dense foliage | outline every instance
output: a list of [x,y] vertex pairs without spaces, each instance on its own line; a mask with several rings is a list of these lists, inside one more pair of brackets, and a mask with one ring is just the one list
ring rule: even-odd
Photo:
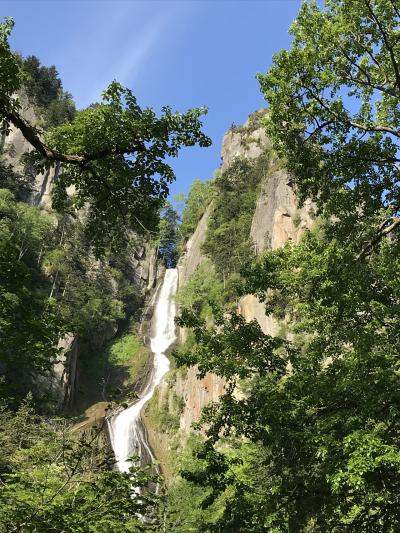
[[206,254],[210,257],[219,275],[225,279],[231,274],[239,272],[240,268],[250,261],[254,254],[250,237],[251,224],[254,213],[259,186],[267,176],[269,167],[268,162],[269,156],[267,152],[254,160],[243,158],[235,158],[234,162],[225,170],[217,174],[212,186],[215,191],[212,211],[207,230],[207,234],[203,249]]
[[184,244],[194,232],[198,223],[210,202],[212,197],[213,184],[212,180],[204,181],[197,179],[192,183],[188,196],[180,195],[179,200],[184,200],[184,206],[181,223],[179,226],[179,235],[180,247],[183,247]]
[[[79,436],[70,432],[67,424],[62,419],[43,419],[36,414],[28,400],[22,403],[17,412],[10,412],[4,405],[0,405],[0,421],[2,429],[0,440],[2,453],[0,461],[0,530],[6,532],[41,533],[55,531],[81,533],[114,531],[138,533],[142,531],[160,531],[160,524],[157,513],[158,497],[149,493],[140,498],[135,497],[135,488],[143,488],[156,479],[149,471],[132,467],[130,474],[124,474],[111,470],[113,460],[108,451],[99,428]],[[140,515],[150,518],[145,525],[141,519]]]
[[286,532],[397,532],[400,526],[399,495],[400,471],[399,355],[400,343],[399,227],[398,126],[400,49],[398,44],[399,6],[392,0],[356,2],[341,0],[327,0],[323,9],[314,1],[304,3],[292,28],[293,47],[276,55],[270,72],[259,78],[270,108],[265,121],[272,143],[291,172],[301,200],[312,197],[319,207],[320,220],[298,245],[267,252],[259,261],[242,269],[247,291],[265,302],[267,312],[285,320],[287,330],[274,338],[264,333],[256,322],[248,323],[235,313],[215,309],[213,322],[187,308],[177,323],[193,330],[196,341],[189,352],[181,351],[181,363],[198,365],[200,376],[210,370],[228,379],[229,387],[219,403],[208,407],[203,415],[208,439],[196,456],[206,462],[200,468],[195,464],[184,473],[187,480],[208,490],[201,505],[219,504],[223,512],[203,527],[203,531]]
[[44,245],[50,242],[53,227],[51,217],[24,203],[15,201],[11,192],[5,189],[0,189],[0,294],[1,301],[0,312],[0,363],[6,382],[0,382],[1,389],[13,388],[13,393],[26,387],[24,380],[28,380],[32,372],[47,371],[56,358],[58,337],[63,333],[63,326],[55,308],[55,301],[49,300],[47,291],[49,283],[40,268],[40,255]]
[[[39,171],[58,162],[63,164],[63,170],[55,185],[53,205],[58,211],[74,213],[86,206],[86,233],[90,238],[97,255],[101,255],[108,243],[115,249],[126,242],[126,236],[130,229],[141,234],[157,228],[160,210],[168,194],[168,187],[175,177],[171,166],[166,162],[166,158],[176,157],[181,147],[199,145],[205,147],[210,145],[211,141],[202,131],[200,117],[206,112],[204,108],[191,109],[184,114],[174,112],[167,106],[163,107],[159,118],[151,108],[142,109],[131,90],[114,81],[103,93],[101,102],[77,113],[72,121],[46,131],[43,137],[20,114],[20,103],[16,94],[24,79],[20,58],[10,50],[8,39],[14,23],[8,18],[0,27],[0,65],[2,73],[0,85],[0,114],[5,132],[11,124],[18,128],[35,149],[29,156],[30,163]],[[43,78],[41,69],[32,69],[39,77],[39,89],[34,89],[42,98]],[[50,77],[51,85],[58,82],[54,72],[43,71],[45,77]]]
[[[10,150],[0,164],[0,420],[2,430],[0,440],[0,530],[29,532],[62,531],[70,532],[119,531],[134,532],[160,530],[159,497],[146,489],[156,481],[150,470],[133,466],[129,475],[114,471],[114,460],[101,427],[93,428],[89,419],[84,429],[71,430],[73,421],[63,417],[55,418],[54,411],[60,404],[60,393],[52,370],[60,355],[59,342],[66,334],[80,344],[79,365],[81,385],[90,383],[84,373],[86,363],[92,363],[97,372],[93,379],[98,389],[103,382],[103,394],[121,399],[121,386],[129,385],[130,392],[149,355],[132,331],[102,351],[101,344],[110,331],[115,333],[117,327],[141,305],[143,296],[137,281],[137,259],[143,254],[144,243],[127,228],[124,232],[124,247],[112,253],[105,240],[101,248],[101,259],[96,259],[85,213],[76,214],[68,198],[60,212],[29,205],[35,170],[32,166],[16,171],[7,161],[17,155]],[[11,84],[13,71],[22,82],[43,128],[72,120],[74,108],[62,87],[55,68],[42,67],[36,58],[23,59],[10,55],[7,42],[10,25],[1,25],[0,61],[2,68],[2,81],[7,85],[1,98],[10,90],[20,88]],[[125,382],[122,377],[128,357],[133,375]],[[10,93],[9,109],[20,110]],[[145,491],[139,499],[136,494],[137,488]],[[157,208],[153,220],[158,219]]]
[[1,305],[0,318],[0,360],[2,372],[6,379],[2,384],[15,398],[31,387],[38,373],[48,373],[58,354],[57,344],[59,338],[67,332],[91,343],[107,328],[115,327],[117,323],[136,310],[140,304],[142,297],[140,290],[135,281],[135,248],[141,247],[139,241],[131,237],[128,246],[118,254],[106,254],[101,261],[95,261],[80,222],[67,217],[59,217],[22,202],[16,201],[11,191],[0,188],[0,261],[1,265],[0,286]]
[[186,284],[179,288],[176,297],[177,303],[182,307],[189,309],[198,315],[205,319],[212,314],[212,308],[217,305],[221,305],[225,302],[224,295],[224,289],[223,284],[217,275],[213,264],[208,260],[204,260],[192,275]]
[[399,136],[399,117],[398,110],[400,93],[398,24],[400,11],[397,0],[360,1],[344,0],[327,0],[325,9],[320,9],[316,1],[304,2],[297,18],[292,27],[293,45],[289,51],[283,50],[274,57],[274,63],[267,75],[259,75],[260,86],[270,104],[267,119],[268,132],[276,149],[285,159],[288,169],[293,175],[300,198],[313,197],[326,217],[333,215],[341,219],[338,228],[356,241],[370,237],[369,233],[380,225],[371,217],[379,216],[384,227],[390,226],[399,208],[398,162]]
[[[133,486],[148,486],[150,473],[134,468],[130,475],[117,474],[96,432],[77,438],[61,420],[40,417],[23,395],[31,386],[32,376],[45,376],[57,356],[57,341],[65,330],[90,340],[136,307],[139,296],[132,288],[132,259],[137,243],[129,230],[160,229],[156,241],[168,267],[176,261],[177,215],[164,201],[173,175],[163,157],[176,155],[180,146],[209,143],[200,130],[199,109],[180,116],[165,108],[160,118],[138,106],[132,93],[114,82],[104,94],[103,103],[78,113],[73,120],[47,132],[43,140],[28,128],[24,131],[35,147],[34,164],[61,161],[65,167],[53,200],[61,214],[51,214],[22,203],[30,182],[5,165],[1,166],[0,216],[0,369],[4,376],[0,393],[7,400],[0,410],[0,526],[7,531],[187,531],[255,533],[345,532],[395,533],[400,530],[400,317],[400,220],[399,191],[400,7],[397,0],[326,0],[324,8],[314,0],[304,2],[293,25],[291,49],[278,52],[268,73],[258,77],[270,110],[256,115],[251,127],[263,121],[274,148],[289,170],[301,203],[311,197],[319,208],[319,219],[296,246],[290,243],[255,260],[250,231],[257,193],[270,168],[268,153],[255,160],[237,159],[210,184],[196,182],[187,199],[179,236],[184,243],[211,201],[210,218],[204,250],[208,257],[177,296],[182,312],[177,324],[190,330],[187,343],[174,353],[179,365],[196,365],[201,378],[211,371],[227,381],[225,396],[204,410],[202,421],[206,439],[193,439],[182,456],[174,456],[182,475],[173,481],[160,509],[158,498],[150,493],[133,499]],[[10,22],[0,25],[0,112],[8,124],[18,122],[18,102],[13,96],[23,80],[22,63],[9,49]],[[248,322],[237,313],[233,295],[254,294],[285,327],[274,337],[263,332],[257,321]],[[43,69],[32,57],[26,67],[36,100],[61,93],[56,71]],[[171,394],[163,399],[163,409],[147,413],[160,431],[176,437],[183,402]],[[124,358],[135,340],[123,337],[111,357]],[[88,208],[86,221],[74,220],[75,209]],[[114,252],[122,237],[129,247]],[[70,198],[65,191],[72,184],[77,192]],[[103,258],[95,262],[92,245]],[[14,379],[19,370],[27,379]],[[246,127],[233,130],[246,135]]]
[[176,264],[178,253],[177,247],[178,233],[178,222],[179,218],[177,213],[169,202],[167,202],[161,211],[158,233],[156,244],[158,248],[158,253],[160,257],[162,257],[167,268],[173,268]]

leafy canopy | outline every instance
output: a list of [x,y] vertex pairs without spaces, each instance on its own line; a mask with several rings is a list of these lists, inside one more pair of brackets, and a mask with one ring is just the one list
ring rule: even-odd
[[178,325],[192,328],[196,340],[190,353],[182,351],[180,363],[197,364],[201,376],[210,370],[228,379],[227,391],[218,404],[209,405],[203,415],[208,439],[198,454],[207,464],[184,473],[188,480],[213,491],[202,503],[204,507],[217,500],[224,506],[223,515],[205,531],[288,532],[354,532],[363,531],[396,533],[399,529],[400,431],[399,392],[400,307],[399,188],[398,159],[400,79],[398,73],[400,8],[395,0],[369,1],[327,0],[323,9],[314,1],[304,2],[292,27],[293,45],[275,56],[272,68],[258,80],[270,105],[265,122],[274,146],[291,173],[301,201],[311,197],[319,206],[320,220],[299,244],[268,251],[256,264],[244,266],[245,291],[264,301],[267,313],[285,321],[285,332],[273,337],[263,332],[255,321],[247,323],[242,317],[223,309],[215,312],[214,325],[189,309],[183,311]]
[[151,108],[141,109],[132,92],[115,81],[104,91],[102,102],[76,114],[72,121],[47,131],[44,137],[20,115],[20,104],[16,95],[23,82],[20,58],[10,50],[8,40],[13,24],[12,19],[7,19],[0,27],[0,65],[2,72],[0,87],[0,116],[3,120],[3,129],[7,130],[10,124],[18,128],[35,149],[28,159],[40,170],[62,162],[62,173],[55,186],[54,197],[54,207],[59,210],[68,210],[72,212],[87,206],[87,233],[92,239],[97,256],[103,252],[106,242],[116,246],[121,244],[129,229],[142,234],[157,228],[158,214],[168,194],[168,186],[175,178],[172,168],[164,159],[177,156],[181,146],[209,146],[212,142],[202,131],[200,117],[206,112],[205,108],[191,109],[185,113],[174,112],[168,107],[163,107],[159,118]]
[[264,75],[258,75],[262,90],[269,104],[269,113],[266,119],[267,129],[276,149],[286,162],[289,171],[293,174],[300,199],[312,197],[326,216],[333,215],[341,220],[341,230],[356,236],[365,228],[361,222],[383,210],[390,226],[399,210],[400,193],[398,172],[400,128],[399,101],[400,93],[400,52],[399,29],[400,7],[395,0],[364,1],[340,0],[327,0],[322,10],[314,0],[303,3],[297,18],[291,28],[293,43],[291,50],[283,50],[275,55],[273,67]]

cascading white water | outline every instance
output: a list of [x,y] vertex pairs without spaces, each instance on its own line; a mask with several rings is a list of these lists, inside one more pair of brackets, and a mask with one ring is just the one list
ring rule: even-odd
[[141,411],[153,395],[156,388],[169,369],[170,365],[169,358],[164,354],[175,340],[175,317],[176,309],[174,296],[176,291],[178,274],[176,269],[167,269],[165,275],[162,287],[157,298],[153,322],[153,335],[151,339],[151,349],[154,355],[152,372],[148,382],[139,400],[126,409],[108,419],[108,424],[111,443],[117,462],[117,468],[122,472],[128,472],[131,465],[129,458],[133,455],[139,455],[142,461],[151,461],[155,459],[148,444],[145,431],[140,417]]

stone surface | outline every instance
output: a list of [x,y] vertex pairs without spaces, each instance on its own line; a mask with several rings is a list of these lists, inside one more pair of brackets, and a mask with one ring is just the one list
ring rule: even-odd
[[[223,392],[223,380],[215,375],[210,373],[203,379],[199,380],[196,375],[197,371],[197,367],[190,367],[186,373],[178,371],[176,377],[175,386],[174,384],[176,394],[185,400],[185,405],[180,420],[180,427],[183,432],[190,433],[192,423],[199,420],[202,408],[211,401],[215,401]],[[212,211],[212,204],[210,204],[203,215],[197,226],[195,231],[186,243],[185,250],[177,266],[178,270],[178,283],[180,288],[185,285],[201,263],[206,258],[201,249],[206,237],[208,220]],[[185,329],[179,328],[178,335],[180,343],[184,343],[187,337],[187,333]],[[162,388],[160,392],[162,395]]]
[[[11,164],[16,171],[24,171],[24,165],[21,159],[22,155],[29,152],[33,149],[29,142],[23,136],[19,129],[11,126],[9,134],[3,140],[3,144],[4,158],[6,162]],[[48,170],[43,173],[36,174],[33,183],[33,189],[28,200],[32,205],[41,206],[51,208],[51,199],[50,195],[53,184],[57,179],[61,169],[60,164],[56,164]],[[20,94],[21,112],[22,116],[32,125],[37,126],[39,121],[33,109],[26,96]]]
[[221,155],[222,162],[221,167],[222,171],[226,170],[233,162],[236,157],[244,157],[248,159],[254,159],[260,156],[263,150],[270,144],[263,127],[259,127],[253,131],[248,131],[250,124],[250,117],[243,126],[239,128],[234,128],[230,130],[225,134],[222,142]]
[[[184,399],[185,403],[180,421],[180,428],[185,433],[190,432],[192,423],[199,420],[203,408],[212,401],[216,401],[224,392],[225,380],[209,372],[203,379],[197,379],[197,367],[191,367],[185,373],[181,372],[177,373],[175,384],[175,393]],[[268,144],[264,129],[260,128],[253,131],[248,130],[249,120],[243,127],[232,129],[226,133],[223,139],[221,153],[222,162],[221,171],[226,170],[233,162],[236,157],[244,157],[251,159],[259,157]],[[201,249],[206,237],[208,221],[212,212],[212,202],[208,207],[198,224],[195,231],[186,244],[185,251],[178,264],[179,280],[179,287],[184,286],[188,281],[205,257]],[[179,339],[181,343],[185,342],[187,335],[184,329],[179,330]],[[249,316],[253,312],[249,309]]]
[[297,201],[290,177],[285,170],[277,170],[271,173],[263,187],[257,202],[250,233],[258,254],[268,248],[275,249],[281,247],[289,240],[298,243],[305,229],[311,227],[313,220],[314,207],[310,201],[306,201],[303,207],[298,208]]
[[197,268],[205,258],[205,256],[202,251],[202,246],[205,240],[206,236],[208,222],[212,209],[212,202],[206,210],[199,222],[192,236],[188,240],[185,246],[185,250],[177,265],[179,278],[179,285],[180,287],[186,284]]
[[207,373],[203,379],[199,380],[197,377],[197,367],[190,367],[185,374],[181,373],[177,373],[175,388],[176,394],[185,400],[185,404],[180,419],[180,429],[185,432],[189,432],[193,423],[200,419],[201,412],[204,407],[211,402],[215,402],[224,393],[225,383],[224,379],[212,373]]

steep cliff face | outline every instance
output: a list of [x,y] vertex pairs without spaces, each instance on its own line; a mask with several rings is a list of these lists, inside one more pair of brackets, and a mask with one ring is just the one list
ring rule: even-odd
[[[184,400],[184,405],[180,417],[180,429],[184,432],[190,432],[192,423],[198,421],[203,407],[211,401],[216,401],[224,390],[224,380],[215,375],[210,373],[200,380],[197,377],[197,367],[191,367],[184,373],[179,370],[176,374],[174,388],[177,395]],[[184,252],[177,266],[179,275],[178,282],[178,287],[184,286],[205,258],[202,248],[206,237],[207,226],[212,210],[212,202],[206,210],[198,224],[196,229],[191,238],[187,241]],[[186,342],[187,334],[186,330],[180,328],[179,333],[179,341],[182,343]]]
[[[309,201],[302,207],[298,208],[295,192],[289,175],[272,161],[266,179],[262,182],[252,221],[250,237],[254,244],[254,248],[257,255],[269,248],[277,248],[282,246],[289,240],[297,243],[306,229],[312,226],[314,215],[314,207]],[[159,402],[168,404],[168,395],[176,395],[183,400],[179,416],[180,429],[184,433],[190,432],[192,423],[198,421],[203,407],[211,401],[216,401],[224,391],[224,380],[210,373],[203,380],[196,377],[197,367],[191,367],[185,372],[177,371],[169,384],[164,384],[159,396]],[[260,121],[263,114],[262,110],[251,116],[244,126],[231,129],[223,138],[221,153],[222,160],[221,169],[223,171],[230,167],[236,158],[256,159],[271,146]],[[194,233],[187,243],[185,251],[178,264],[180,287],[184,286],[205,258],[202,247],[206,238],[207,226],[213,207],[211,203],[200,221]],[[263,304],[252,295],[247,295],[238,302],[238,311],[248,320],[256,319],[266,334],[277,335],[281,325],[271,316],[266,316]],[[182,329],[179,336],[180,342],[184,342],[188,334]]]
[[[32,178],[32,190],[26,200],[33,205],[51,208],[51,193],[52,187],[60,172],[60,165],[56,165],[43,173],[35,174]],[[30,144],[24,137],[19,129],[11,126],[9,134],[2,139],[2,147],[4,160],[11,165],[17,171],[24,171],[24,165],[21,158],[23,154],[30,152],[33,148]],[[32,105],[24,94],[20,95],[21,111],[22,116],[32,125],[37,126],[39,121]]]
[[177,266],[179,275],[179,286],[182,286],[186,284],[197,268],[205,258],[202,248],[206,237],[207,227],[212,209],[212,204],[210,204],[203,215],[198,224],[195,231],[186,243],[184,251]]
[[240,158],[255,159],[260,156],[264,149],[269,147],[270,143],[266,135],[265,129],[260,122],[266,110],[259,110],[251,115],[242,127],[232,127],[224,136],[221,149],[221,171],[226,170],[233,162],[236,157]]
[[[251,228],[251,237],[258,256],[266,249],[275,249],[281,247],[288,241],[298,243],[306,228],[310,228],[313,224],[315,207],[308,199],[302,207],[298,208],[297,201],[290,177],[285,170],[277,169],[272,172],[263,186],[256,207]],[[264,306],[254,295],[247,295],[240,300],[238,307],[240,313],[248,320],[256,319],[264,332],[273,336],[277,334],[280,326],[274,318],[265,314]]]

